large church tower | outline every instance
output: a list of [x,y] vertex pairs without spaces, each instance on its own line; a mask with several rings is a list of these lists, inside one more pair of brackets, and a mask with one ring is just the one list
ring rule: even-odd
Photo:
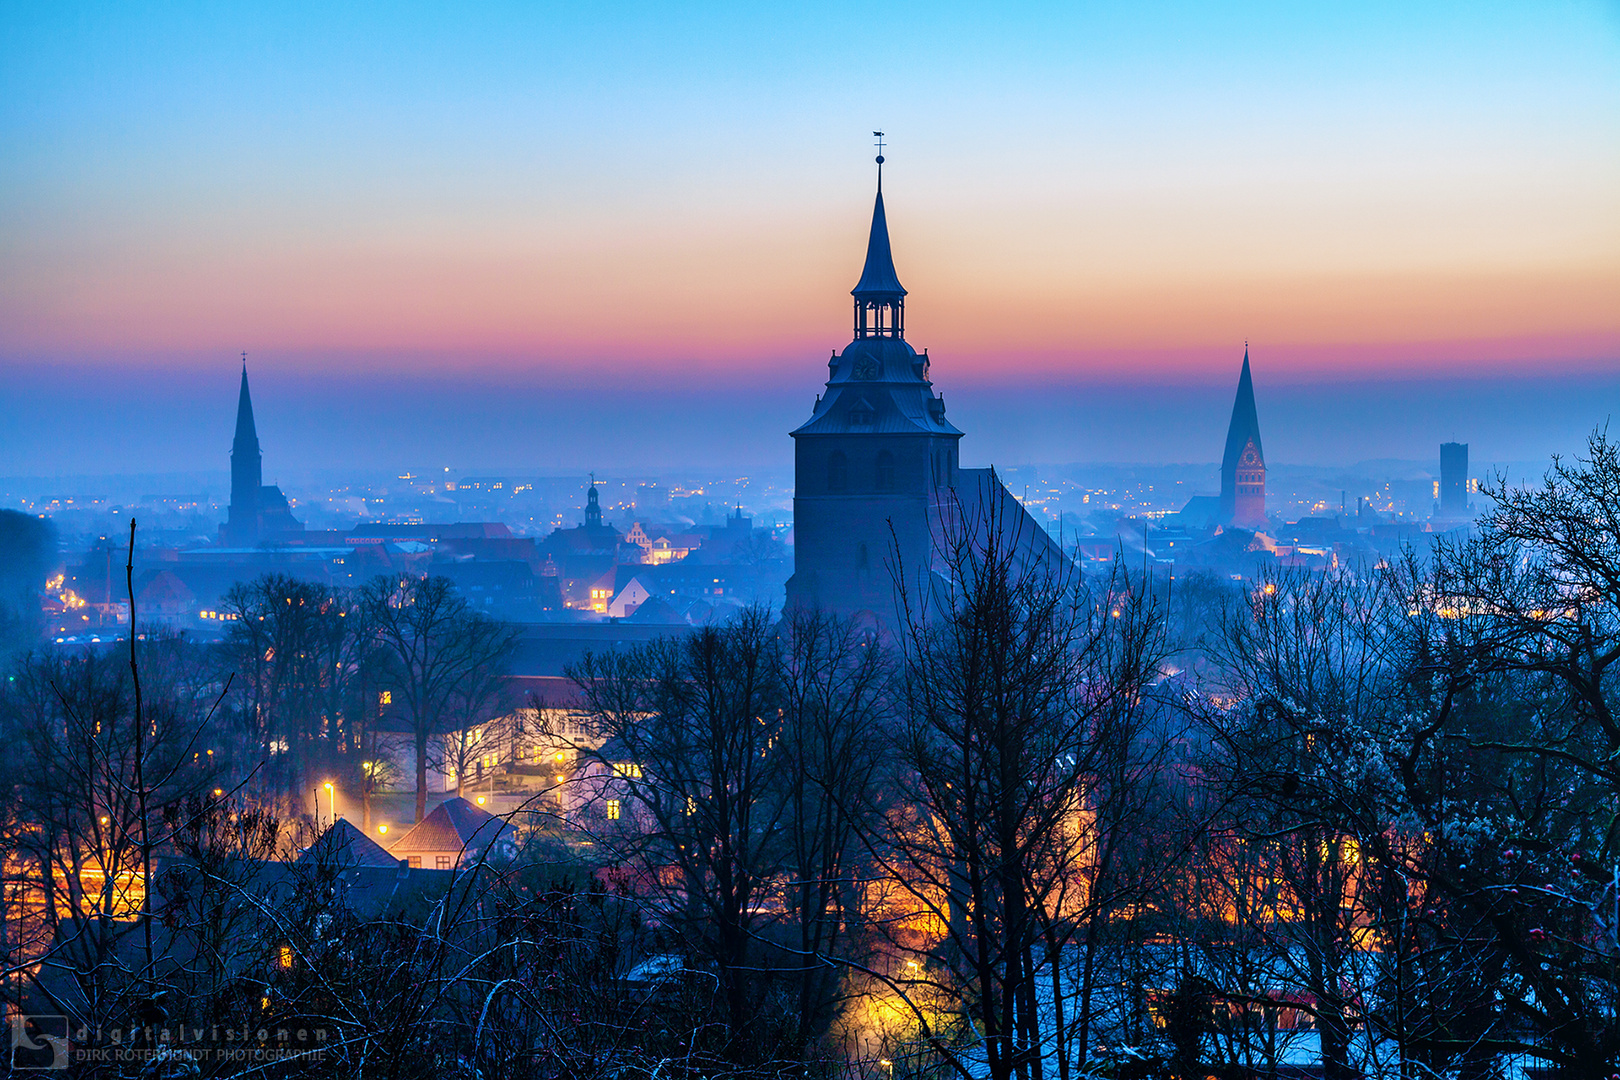
[[1266,469],[1258,423],[1247,345],[1246,348],[1221,466],[1220,523],[1250,529],[1266,527],[1265,495]]
[[231,491],[227,522],[222,530],[224,543],[238,547],[253,547],[260,539],[260,501],[262,485],[262,453],[257,435],[244,357],[241,377],[237,418],[231,453]]
[[231,490],[227,521],[220,528],[220,542],[228,547],[251,548],[266,542],[285,541],[304,531],[304,526],[292,516],[289,502],[278,486],[262,484],[262,452],[257,435],[244,355],[235,432],[231,453]]
[[905,339],[905,289],[898,280],[892,257],[881,184],[883,157],[879,154],[877,191],[865,263],[853,295],[853,341],[829,360],[829,377],[808,421],[794,431],[796,478],[794,505],[795,569],[787,587],[789,606],[817,606],[844,614],[868,612],[885,619],[894,611],[895,576],[902,573],[910,589],[927,579],[940,495],[957,484],[959,431],[945,417],[944,401],[932,391],[927,353],[919,355]]

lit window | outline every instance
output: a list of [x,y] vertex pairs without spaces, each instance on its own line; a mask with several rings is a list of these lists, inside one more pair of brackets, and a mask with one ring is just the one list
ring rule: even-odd
[[632,762],[615,762],[612,769],[616,775],[630,779],[640,779],[642,775],[641,767],[637,764]]
[[608,820],[619,820],[621,816],[621,801],[618,799],[608,799],[606,805],[606,812]]
[[447,855],[436,856],[436,869],[445,870],[451,869],[453,858]]
[[384,707],[392,704],[391,690],[382,690],[379,694],[379,705]]
[[278,964],[281,969],[286,970],[293,968],[294,954],[290,945],[281,945],[278,951]]

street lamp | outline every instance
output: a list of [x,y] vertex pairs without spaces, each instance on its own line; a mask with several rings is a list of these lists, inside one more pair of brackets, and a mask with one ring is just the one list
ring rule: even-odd
[[386,824],[379,824],[377,828],[379,835],[386,836],[389,830],[389,826]]
[[333,782],[328,781],[323,784],[329,798],[329,806],[333,824],[335,824],[335,790]]

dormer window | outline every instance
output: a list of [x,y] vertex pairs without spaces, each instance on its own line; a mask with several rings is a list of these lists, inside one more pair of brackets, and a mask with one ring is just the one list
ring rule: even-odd
[[848,414],[849,422],[855,426],[870,426],[874,423],[875,415],[873,407],[866,399],[859,399],[850,406]]

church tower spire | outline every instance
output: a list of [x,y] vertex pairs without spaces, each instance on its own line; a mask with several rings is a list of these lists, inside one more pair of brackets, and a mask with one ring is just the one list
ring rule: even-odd
[[859,339],[870,337],[904,337],[904,299],[906,291],[899,281],[894,267],[882,192],[882,166],[885,160],[881,152],[881,132],[873,132],[879,139],[877,189],[866,257],[861,276],[852,293],[854,300],[854,338]]
[[1222,460],[1221,473],[1221,518],[1223,523],[1248,528],[1265,527],[1265,486],[1266,470],[1255,402],[1248,347],[1245,342],[1245,352]]
[[246,357],[244,352],[235,433],[231,453],[231,494],[226,531],[228,542],[234,546],[252,546],[258,543],[260,527],[260,501],[262,482],[262,454],[257,436],[246,368]]
[[602,527],[602,513],[599,501],[599,492],[592,473],[587,495],[587,503],[585,513],[585,528],[598,529]]
[[880,154],[879,182],[863,272],[854,290],[855,318],[853,341],[829,359],[825,392],[817,398],[810,419],[795,429],[794,573],[787,585],[787,602],[794,607],[820,607],[847,615],[868,611],[886,622],[900,618],[895,608],[894,575],[907,582],[929,580],[935,527],[958,482],[960,431],[946,417],[944,400],[932,390],[928,355],[918,353],[904,338],[903,306],[906,292],[895,273],[882,195]]

